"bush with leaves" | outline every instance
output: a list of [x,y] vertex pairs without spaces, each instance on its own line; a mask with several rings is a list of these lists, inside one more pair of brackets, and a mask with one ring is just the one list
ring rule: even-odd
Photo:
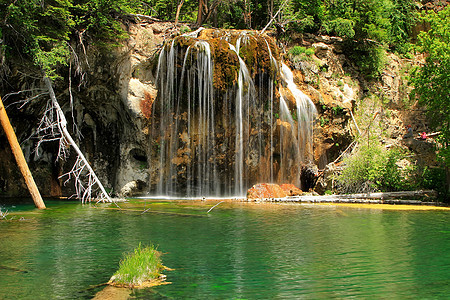
[[400,165],[401,160],[405,162],[406,153],[398,149],[394,148],[389,150],[375,140],[367,144],[363,144],[351,155],[344,159],[343,163],[345,167],[342,172],[337,178],[336,182],[339,190],[344,193],[351,193],[381,191],[385,192],[392,191],[411,190],[414,186],[413,178],[414,168],[410,163]]
[[445,168],[439,167],[430,167],[426,166],[420,170],[419,169],[417,173],[418,182],[418,186],[424,189],[429,189],[437,191],[441,195],[445,195],[446,191],[446,175]]

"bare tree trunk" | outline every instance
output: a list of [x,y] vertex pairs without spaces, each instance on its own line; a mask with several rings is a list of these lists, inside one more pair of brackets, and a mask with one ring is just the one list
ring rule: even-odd
[[203,22],[207,22],[210,18],[211,16],[216,15],[217,15],[217,7],[220,5],[221,1],[222,0],[214,0],[210,7],[207,10],[207,14],[203,21]]
[[251,12],[248,5],[247,0],[244,0],[244,21],[247,27],[247,28],[251,29]]
[[199,0],[198,11],[197,17],[196,26],[199,27],[203,24],[204,17],[203,16],[205,13],[205,9],[207,6],[206,0]]
[[446,195],[447,199],[450,199],[450,169],[447,165],[445,168],[446,174],[446,180],[447,188]]
[[45,209],[46,207],[43,201],[35,182],[29,169],[21,149],[14,131],[11,125],[1,98],[0,99],[0,120],[5,132],[11,147],[11,149],[19,167],[36,207],[39,209]]
[[269,15],[270,19],[269,20],[273,17],[273,0],[268,0],[268,5]]
[[209,19],[216,11],[221,2],[221,0],[214,0],[211,5],[212,6],[208,7],[208,0],[199,0],[198,14],[197,19],[196,26],[199,27],[205,22],[209,20]]
[[[449,162],[444,159],[444,164],[446,179],[446,183],[447,187],[446,188],[446,196],[445,194],[446,200],[450,199],[450,168],[448,164]],[[450,145],[449,141],[445,141],[444,144],[445,149],[449,149]],[[449,130],[450,124],[447,124],[447,133]]]
[[[106,191],[98,178],[81,151],[67,130],[67,121],[61,108],[58,103],[53,89],[51,80],[47,77],[44,77],[44,81],[49,91],[49,94],[54,108],[55,108],[57,116],[57,125],[67,143],[72,146],[78,155],[78,159],[73,168],[67,175],[69,176],[74,176],[77,183],[77,196],[84,202],[92,199],[92,187],[96,184],[100,190],[99,201],[104,201],[113,202]],[[81,173],[85,170],[87,170],[89,181],[86,186],[83,186],[80,179]]]
[[397,200],[401,198],[422,197],[425,199],[434,199],[437,197],[437,193],[432,190],[420,190],[418,191],[411,191],[389,192],[364,193],[356,194],[349,194],[327,195],[317,196],[309,195],[293,196],[282,198],[272,198],[258,199],[261,201],[290,202],[367,202],[371,200],[378,200],[380,201],[371,203],[388,203],[419,204],[423,201],[417,200]]
[[184,2],[184,0],[181,0],[177,7],[177,10],[175,20],[175,26],[177,26],[180,12],[181,10],[181,8]]

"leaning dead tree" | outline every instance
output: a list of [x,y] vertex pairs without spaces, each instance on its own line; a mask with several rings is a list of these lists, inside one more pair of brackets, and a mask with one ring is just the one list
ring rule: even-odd
[[262,29],[260,34],[263,34],[276,18],[281,11],[283,7],[284,7],[288,4],[288,0],[285,0],[280,6],[278,11],[277,11],[275,15],[273,15],[267,25]]
[[67,128],[67,121],[55,95],[51,81],[48,77],[44,77],[44,82],[48,90],[50,99],[47,103],[47,106],[37,129],[37,134],[38,140],[36,150],[44,141],[55,140],[59,140],[58,158],[65,159],[68,155],[67,151],[71,147],[75,150],[77,157],[76,161],[72,169],[67,173],[60,176],[60,178],[67,177],[66,183],[73,178],[75,185],[76,197],[80,199],[83,203],[94,200],[98,202],[114,202],[110,197],[80,149],[71,136]]

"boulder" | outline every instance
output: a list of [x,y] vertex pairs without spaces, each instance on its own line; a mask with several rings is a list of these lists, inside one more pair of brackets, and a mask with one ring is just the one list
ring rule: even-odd
[[120,192],[120,196],[125,197],[131,197],[142,194],[145,187],[146,187],[146,183],[140,180],[136,180],[129,182],[123,186]]
[[286,196],[299,196],[303,194],[303,191],[295,186],[296,185],[290,184],[281,184],[280,186],[283,191],[288,195]]
[[280,185],[271,183],[261,183],[253,186],[248,190],[247,195],[247,199],[251,199],[274,198],[281,198],[289,196],[301,195],[303,192],[292,184],[284,184]]

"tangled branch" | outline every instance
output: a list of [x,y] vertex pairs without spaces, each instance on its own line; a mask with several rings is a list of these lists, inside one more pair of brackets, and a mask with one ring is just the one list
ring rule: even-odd
[[66,183],[71,179],[75,179],[75,184],[76,196],[84,203],[93,199],[93,195],[95,191],[99,190],[95,198],[99,202],[114,202],[106,191],[85,157],[73,139],[67,129],[67,121],[63,112],[56,98],[51,81],[48,77],[44,77],[44,81],[49,92],[50,100],[47,104],[47,107],[38,127],[39,146],[42,142],[52,140],[59,140],[59,145],[58,158],[63,159],[67,158],[67,152],[70,145],[77,152],[77,160],[71,170],[67,173],[59,177],[67,177]]
[[0,220],[6,219],[6,217],[8,214],[8,210],[7,210],[4,212],[3,213],[0,207]]

